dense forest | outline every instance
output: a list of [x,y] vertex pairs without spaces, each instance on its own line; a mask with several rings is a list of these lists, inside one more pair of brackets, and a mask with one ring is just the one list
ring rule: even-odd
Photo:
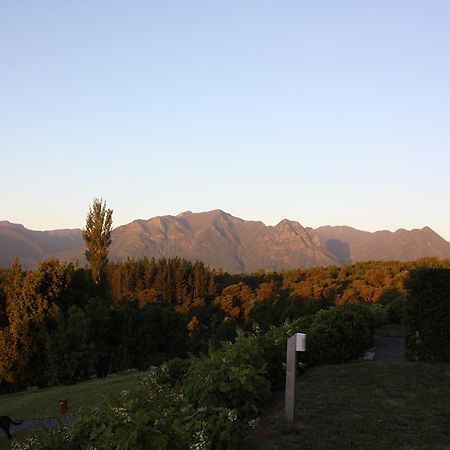
[[52,260],[43,261],[35,271],[23,271],[17,259],[9,269],[0,270],[0,376],[2,390],[71,382],[131,369],[145,370],[175,356],[181,357],[205,352],[220,341],[233,340],[238,329],[249,331],[257,329],[263,331],[337,305],[360,303],[374,305],[395,320],[396,312],[405,294],[404,281],[411,269],[425,265],[450,267],[450,261],[427,259],[411,262],[370,262],[346,266],[236,275],[211,270],[202,263],[177,259],[130,260],[120,263],[107,263],[105,281],[96,284],[90,269]]

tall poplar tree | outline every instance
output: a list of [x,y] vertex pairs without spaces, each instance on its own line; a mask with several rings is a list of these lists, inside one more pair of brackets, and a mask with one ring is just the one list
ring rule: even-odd
[[86,244],[86,248],[85,255],[87,259],[89,268],[90,268],[95,285],[99,286],[104,279],[106,272],[106,268],[108,260],[108,248],[111,243],[112,219],[112,210],[106,208],[106,201],[95,198],[87,216],[86,226],[83,230],[83,238]]

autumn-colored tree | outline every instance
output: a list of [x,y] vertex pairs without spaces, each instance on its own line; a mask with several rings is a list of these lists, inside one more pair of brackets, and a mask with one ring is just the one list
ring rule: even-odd
[[250,286],[242,282],[231,285],[224,288],[220,296],[216,297],[214,301],[215,305],[219,306],[225,314],[227,319],[242,321],[244,318],[244,312],[246,308],[246,305],[252,305],[255,300],[255,294]]

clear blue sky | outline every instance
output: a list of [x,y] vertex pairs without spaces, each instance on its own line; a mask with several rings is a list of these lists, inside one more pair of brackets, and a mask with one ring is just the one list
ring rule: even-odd
[[428,225],[450,241],[450,2],[446,0],[309,1],[219,0],[192,1],[0,0],[0,218],[38,229],[82,227],[92,198],[102,197],[114,211],[114,226],[137,219],[191,210],[196,212],[220,208],[238,217],[274,224],[284,218],[300,221],[305,226],[346,224],[363,230],[418,228]]

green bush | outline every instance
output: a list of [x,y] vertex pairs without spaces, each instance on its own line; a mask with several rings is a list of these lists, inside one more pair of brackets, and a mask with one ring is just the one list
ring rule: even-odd
[[295,333],[299,332],[307,334],[306,343],[306,353],[298,353],[298,361],[304,367],[308,365],[320,363],[336,363],[345,362],[359,356],[371,343],[375,328],[383,324],[384,318],[384,311],[376,305],[355,304],[335,308],[328,310],[322,310],[315,314],[302,317],[292,322],[286,322],[282,327],[272,327],[266,334],[258,336],[258,342],[265,360],[267,372],[267,377],[270,381],[272,390],[283,389],[285,380],[285,370],[287,339]]
[[[140,388],[133,393],[123,392],[119,399],[111,398],[98,410],[89,411],[81,415],[71,427],[62,427],[49,431],[34,444],[33,449],[40,450],[82,450],[90,448],[125,450],[144,450],[148,449],[161,450],[187,450],[193,441],[191,437],[194,426],[188,419],[194,412],[190,406],[176,390],[159,384],[153,373],[143,380]],[[19,446],[17,450],[24,448]]]
[[264,359],[267,375],[267,379],[269,380],[271,389],[273,391],[283,388],[285,376],[286,346],[286,342],[288,337],[286,328],[282,326],[280,327],[272,327],[267,333],[257,336],[258,345],[261,350],[261,353]]
[[374,303],[369,306],[368,307],[373,316],[373,330],[374,330],[381,327],[387,323],[386,320],[386,313],[385,309],[382,305],[378,303]]
[[392,301],[386,305],[386,323],[393,324],[399,324],[403,322],[405,311],[407,304],[407,300],[405,296],[401,296]]
[[41,437],[32,436],[24,442],[15,444],[14,450],[83,450],[87,449],[130,450],[186,450],[190,449],[209,450],[239,450],[244,435],[249,426],[248,422],[240,421],[237,410],[223,407],[209,406],[199,407],[188,401],[181,387],[173,388],[158,383],[155,374],[152,373],[143,379],[140,388],[133,393],[124,392],[119,399],[109,399],[100,409],[86,412],[70,427],[61,427],[49,430]]
[[156,372],[158,382],[172,386],[174,386],[185,378],[188,372],[190,364],[190,360],[176,357],[164,362]]
[[[283,389],[285,381],[285,370],[287,343],[287,339],[295,333],[299,332],[303,333],[307,333],[316,315],[308,315],[296,320],[292,322],[285,322],[281,327],[272,327],[267,333],[257,336],[257,341],[262,355],[264,359],[267,373],[267,379],[269,380],[272,391]],[[303,358],[299,354],[299,361],[301,362]]]
[[298,332],[307,334],[309,331],[316,318],[320,312],[319,310],[316,314],[307,315],[295,320],[289,324],[286,325],[288,334],[290,336]]
[[385,313],[382,305],[378,304],[373,304],[363,303],[359,302],[361,303],[349,304],[342,307],[347,311],[352,311],[358,314],[363,316],[370,331],[373,336],[375,329],[380,327],[385,324]]
[[450,270],[442,268],[430,268],[422,267],[410,272],[409,276],[405,282],[405,286],[408,291],[407,304],[405,310],[406,340],[407,356],[410,360],[450,362]]
[[368,314],[352,305],[320,311],[316,316],[308,332],[306,343],[308,361],[313,364],[322,363],[340,363],[348,361],[360,355],[371,344],[373,326],[370,322],[370,311]]
[[246,336],[239,330],[235,343],[225,342],[220,349],[210,351],[206,357],[198,358],[192,358],[188,375],[184,383],[184,391],[190,401],[200,407],[224,407],[237,410],[241,419],[253,419],[258,414],[258,408],[269,395],[269,383],[266,377],[265,361],[256,336]]

